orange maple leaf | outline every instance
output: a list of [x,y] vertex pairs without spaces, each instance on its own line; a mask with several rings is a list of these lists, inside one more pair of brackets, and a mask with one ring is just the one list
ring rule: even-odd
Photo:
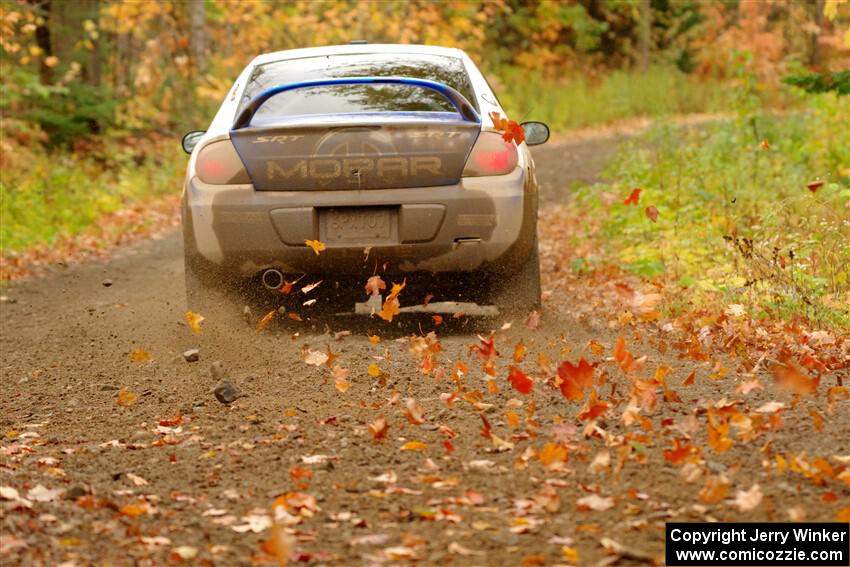
[[326,250],[326,246],[323,242],[316,240],[305,240],[305,244],[309,247],[314,251],[316,255],[319,255],[322,251]]
[[564,361],[558,368],[557,373],[561,380],[560,387],[561,391],[565,398],[575,401],[579,401],[583,398],[585,389],[590,388],[593,384],[593,379],[595,364],[590,364],[583,357],[576,366],[568,361]]
[[580,420],[591,420],[595,419],[606,412],[609,407],[609,403],[598,400],[596,389],[592,389],[589,397],[584,407],[577,417]]
[[490,112],[489,115],[494,124],[494,128],[498,131],[503,132],[502,138],[507,142],[513,141],[518,145],[524,141],[524,128],[517,122],[506,118],[502,118],[499,112]]
[[673,449],[664,451],[664,459],[675,465],[679,465],[683,464],[685,459],[694,451],[694,447],[680,439],[674,439],[674,445]]
[[643,367],[643,359],[635,359],[633,355],[625,349],[625,337],[620,336],[616,342],[614,347],[613,356],[624,372],[628,373],[638,371]]
[[389,297],[384,303],[381,310],[378,312],[378,316],[384,320],[390,322],[392,321],[393,317],[400,314],[400,304],[397,297]]

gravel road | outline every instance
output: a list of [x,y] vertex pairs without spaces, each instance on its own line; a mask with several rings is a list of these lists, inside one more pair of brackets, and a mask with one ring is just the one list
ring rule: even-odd
[[[532,396],[520,395],[505,378],[518,341],[528,349],[523,369],[533,377],[541,352],[554,362],[580,359],[592,338],[609,353],[620,332],[577,321],[549,305],[537,329],[526,328],[520,320],[495,334],[499,377],[489,384],[471,347],[491,329],[449,322],[436,330],[442,350],[434,355],[445,376],[424,375],[416,351],[429,345],[404,338],[434,328],[430,320],[394,325],[381,322],[286,323],[259,334],[246,326],[223,335],[194,335],[185,324],[181,240],[173,234],[120,250],[107,262],[73,267],[45,278],[19,282],[5,290],[2,306],[2,436],[0,561],[8,565],[61,565],[275,564],[262,545],[270,536],[268,511],[277,497],[288,512],[279,520],[296,539],[293,558],[313,564],[368,565],[418,560],[420,565],[646,564],[662,554],[664,520],[789,520],[789,512],[814,520],[833,520],[839,503],[850,499],[847,485],[823,487],[794,472],[769,477],[760,450],[769,445],[816,457],[848,452],[849,420],[831,419],[816,433],[808,416],[815,403],[823,415],[825,401],[802,402],[782,417],[805,425],[776,430],[717,455],[704,446],[699,473],[729,480],[729,499],[759,483],[764,499],[752,512],[742,513],[722,497],[711,505],[697,499],[706,477],[687,484],[661,453],[672,446],[665,436],[674,421],[683,438],[705,439],[703,400],[735,399],[735,375],[713,382],[708,364],[682,360],[629,338],[635,356],[649,355],[648,371],[663,363],[673,368],[669,381],[677,388],[692,370],[697,376],[692,388],[678,390],[683,402],[659,404],[650,429],[622,425],[626,384],[604,394],[623,403],[589,431],[574,418],[583,404],[566,401],[558,390],[537,381]],[[565,200],[571,183],[592,181],[618,148],[617,140],[601,138],[559,142],[536,150],[544,208]],[[336,365],[349,370],[347,392],[340,391],[329,368],[304,363],[308,350],[331,352]],[[545,468],[535,453],[554,440],[570,452],[563,466]],[[470,369],[463,379],[467,399],[446,400],[455,389],[451,370],[462,360]],[[221,380],[232,382],[244,395],[226,406],[212,392]],[[390,425],[385,439],[376,441],[368,427],[382,417]],[[775,399],[771,391],[754,391],[746,400],[755,407]],[[422,408],[424,423],[404,416],[408,397]],[[481,435],[483,413],[502,445]],[[197,362],[186,362],[183,352],[199,348]],[[610,384],[627,381],[612,371]]]

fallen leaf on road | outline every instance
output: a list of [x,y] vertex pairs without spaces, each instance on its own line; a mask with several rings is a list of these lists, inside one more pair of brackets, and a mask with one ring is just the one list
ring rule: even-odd
[[596,494],[593,494],[580,498],[576,501],[577,507],[579,511],[604,511],[613,508],[615,504],[613,497],[603,497]]
[[763,498],[763,494],[758,484],[754,484],[748,491],[737,491],[734,504],[739,512],[748,512],[754,510],[761,502]]
[[144,350],[140,349],[134,349],[129,353],[128,358],[131,362],[143,362],[151,360],[152,357],[150,353]]
[[134,405],[137,401],[139,396],[135,393],[130,391],[123,387],[117,394],[116,403],[120,406],[128,407]]
[[409,441],[404,444],[400,449],[402,451],[419,451],[427,449],[427,444],[419,441]]
[[308,349],[303,353],[304,360],[306,364],[316,366],[321,366],[325,364],[328,360],[329,356],[327,353],[319,351],[313,351]]

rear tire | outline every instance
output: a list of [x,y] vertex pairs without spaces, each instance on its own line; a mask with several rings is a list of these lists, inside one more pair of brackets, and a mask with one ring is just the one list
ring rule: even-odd
[[531,311],[540,309],[541,299],[540,265],[537,239],[535,238],[532,251],[530,255],[517,272],[510,276],[500,277],[493,282],[492,295],[494,301],[500,312],[514,317],[518,316],[523,317],[528,315]]

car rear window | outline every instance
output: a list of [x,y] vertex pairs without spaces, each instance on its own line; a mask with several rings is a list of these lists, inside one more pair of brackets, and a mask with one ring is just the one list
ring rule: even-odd
[[[451,86],[462,94],[477,108],[474,93],[461,59],[437,55],[389,53],[385,54],[352,54],[315,57],[279,61],[256,66],[243,95],[242,106],[259,93],[274,86],[312,80],[343,77],[381,77],[400,76],[431,80]],[[295,115],[398,111],[455,112],[454,107],[440,94],[426,89],[404,85],[340,85],[307,88],[284,92],[269,99],[258,111],[256,116],[261,119]]]

